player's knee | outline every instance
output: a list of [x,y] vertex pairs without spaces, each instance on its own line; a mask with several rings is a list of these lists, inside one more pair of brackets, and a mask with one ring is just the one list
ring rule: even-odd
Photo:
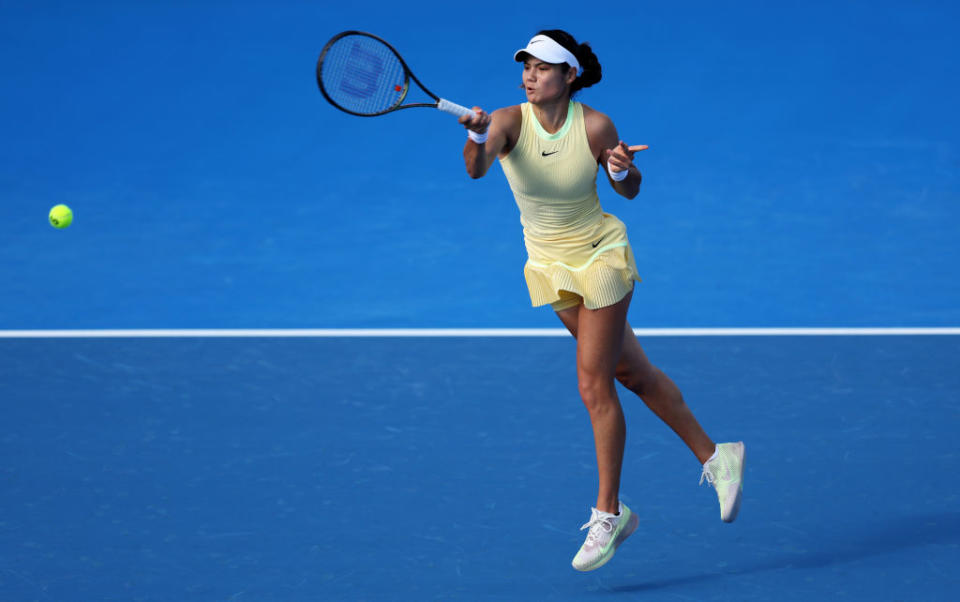
[[616,395],[612,379],[598,375],[586,373],[581,373],[578,378],[578,387],[581,398],[588,411],[592,413],[602,411],[616,403]]
[[646,371],[640,366],[626,362],[622,362],[617,366],[616,375],[616,379],[626,388],[637,395],[641,396],[650,391],[655,385],[656,376],[659,371],[654,367],[650,366]]

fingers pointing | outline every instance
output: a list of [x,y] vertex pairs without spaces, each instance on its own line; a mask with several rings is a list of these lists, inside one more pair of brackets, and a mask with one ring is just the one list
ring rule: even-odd
[[621,140],[613,149],[604,149],[603,154],[604,163],[606,163],[609,170],[616,171],[622,171],[627,170],[631,167],[634,153],[648,149],[648,145],[629,145],[625,142]]
[[625,142],[621,140],[618,145],[618,148],[622,149],[625,154],[631,157],[633,153],[648,149],[649,147],[646,145],[629,145]]

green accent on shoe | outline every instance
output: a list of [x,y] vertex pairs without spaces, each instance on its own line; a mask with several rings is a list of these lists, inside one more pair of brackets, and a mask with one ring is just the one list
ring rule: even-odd
[[620,544],[636,530],[639,520],[636,514],[621,502],[620,507],[620,513],[614,526],[609,515],[602,514],[594,508],[592,511],[591,520],[580,528],[589,530],[586,540],[571,563],[574,569],[584,572],[595,570],[606,564],[613,556]]
[[743,442],[717,444],[717,454],[703,466],[700,483],[706,480],[716,491],[720,505],[721,519],[725,522],[733,522],[738,515],[742,499],[743,475],[745,456],[745,446]]

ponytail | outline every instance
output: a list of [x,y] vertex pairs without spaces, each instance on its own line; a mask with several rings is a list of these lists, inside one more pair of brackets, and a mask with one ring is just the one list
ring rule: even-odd
[[562,30],[540,30],[537,35],[546,35],[571,52],[578,60],[583,72],[572,82],[570,91],[571,96],[581,89],[589,87],[599,82],[602,77],[601,64],[588,43],[578,43],[572,35]]

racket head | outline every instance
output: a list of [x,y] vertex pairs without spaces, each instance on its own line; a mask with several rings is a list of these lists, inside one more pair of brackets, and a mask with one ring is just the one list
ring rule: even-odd
[[342,111],[359,116],[375,116],[384,114],[400,108],[409,90],[411,73],[397,51],[387,42],[375,35],[359,31],[345,31],[334,36],[324,47],[317,61],[316,74],[319,89],[328,102]]

